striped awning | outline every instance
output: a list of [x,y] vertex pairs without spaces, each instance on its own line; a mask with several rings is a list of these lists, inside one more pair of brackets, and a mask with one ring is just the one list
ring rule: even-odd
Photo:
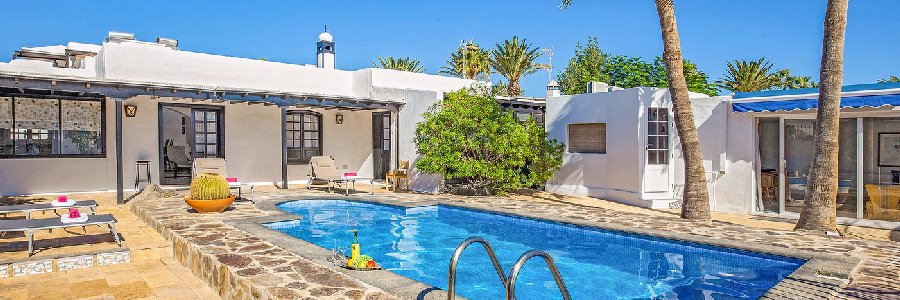
[[[767,112],[790,111],[803,111],[816,109],[818,105],[818,99],[795,99],[791,100],[769,101],[748,102],[732,103],[733,111],[745,113],[750,112]],[[840,108],[859,108],[868,107],[875,108],[900,106],[900,94],[890,94],[888,95],[876,95],[864,96],[842,97],[840,104]]]

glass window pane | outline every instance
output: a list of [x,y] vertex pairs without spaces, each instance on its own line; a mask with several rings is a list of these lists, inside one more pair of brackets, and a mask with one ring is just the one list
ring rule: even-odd
[[205,134],[195,134],[195,140],[194,142],[198,144],[204,144],[207,142]]
[[0,97],[0,155],[13,155],[13,140],[17,135],[13,133],[12,102],[12,98],[8,97]]
[[194,124],[195,128],[194,131],[198,133],[206,132],[205,131],[205,123],[201,122],[198,122]]
[[194,119],[198,121],[200,121],[204,120],[204,112],[202,111],[196,110],[192,113],[194,113]]
[[655,121],[657,120],[657,116],[656,111],[657,113],[657,109],[653,108],[648,108],[648,121]]
[[205,144],[199,144],[195,145],[195,151],[197,156],[203,156],[201,155],[205,153]]
[[648,135],[657,135],[658,133],[657,127],[655,123],[651,122],[648,125]]
[[217,113],[215,112],[206,112],[206,120],[209,121],[216,121],[217,117]]
[[217,155],[217,146],[215,145],[207,145],[206,148],[206,154],[211,156],[216,155]]
[[15,141],[15,154],[20,155],[48,155],[59,154],[59,133],[60,122],[59,109],[59,101],[55,99],[47,99],[15,98],[15,126],[17,130],[21,130],[23,134],[20,140]]
[[656,118],[660,121],[668,121],[668,110],[664,108],[659,108],[658,111],[658,118]]
[[217,135],[215,134],[207,134],[206,137],[207,135],[206,139],[207,143],[218,143]]
[[217,131],[217,123],[207,123],[206,126],[206,131],[212,133],[218,132]]
[[102,112],[101,110],[102,102],[98,101],[81,101],[61,100],[62,116],[63,137],[61,146],[62,150],[62,154],[73,154],[80,155],[101,154],[101,126]]
[[657,125],[657,131],[659,135],[668,135],[668,123],[666,122],[658,122]]

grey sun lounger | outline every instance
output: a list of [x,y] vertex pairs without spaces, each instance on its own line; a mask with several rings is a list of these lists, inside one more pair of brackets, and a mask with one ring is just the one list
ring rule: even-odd
[[111,215],[105,214],[103,215],[89,215],[87,221],[74,223],[64,223],[58,218],[36,219],[28,219],[0,220],[0,233],[13,232],[24,232],[28,239],[29,256],[32,256],[34,251],[34,241],[33,236],[35,231],[40,230],[49,230],[61,228],[82,227],[93,225],[101,226],[106,225],[113,236],[117,245],[121,247],[121,242],[115,227],[116,219]]
[[49,203],[31,204],[0,206],[0,214],[5,215],[11,213],[23,213],[26,219],[30,219],[30,213],[42,211],[55,211],[60,209],[77,208],[86,208],[90,209],[92,214],[96,214],[96,209],[98,205],[94,200],[87,200],[83,201],[76,201],[74,205],[68,206],[53,206]]

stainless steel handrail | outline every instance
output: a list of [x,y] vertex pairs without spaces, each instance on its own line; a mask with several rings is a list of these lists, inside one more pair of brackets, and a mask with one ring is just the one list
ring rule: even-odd
[[507,279],[501,265],[489,243],[484,239],[480,237],[470,237],[462,242],[456,249],[450,261],[448,279],[448,300],[454,300],[456,297],[455,291],[456,269],[459,258],[463,251],[470,245],[474,243],[479,243],[485,248],[504,287],[508,289]]
[[515,284],[519,273],[526,262],[530,259],[536,256],[542,257],[548,266],[562,294],[564,300],[571,300],[571,297],[564,283],[556,265],[552,257],[546,252],[532,249],[526,252],[517,260],[513,266],[506,286],[507,288],[507,299],[511,300],[515,300]]

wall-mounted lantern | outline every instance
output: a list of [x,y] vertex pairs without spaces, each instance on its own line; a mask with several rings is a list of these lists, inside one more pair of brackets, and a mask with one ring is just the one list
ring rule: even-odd
[[342,124],[344,119],[343,115],[341,114],[336,114],[336,123],[338,124]]
[[136,105],[124,105],[124,112],[126,117],[136,117],[137,107]]

